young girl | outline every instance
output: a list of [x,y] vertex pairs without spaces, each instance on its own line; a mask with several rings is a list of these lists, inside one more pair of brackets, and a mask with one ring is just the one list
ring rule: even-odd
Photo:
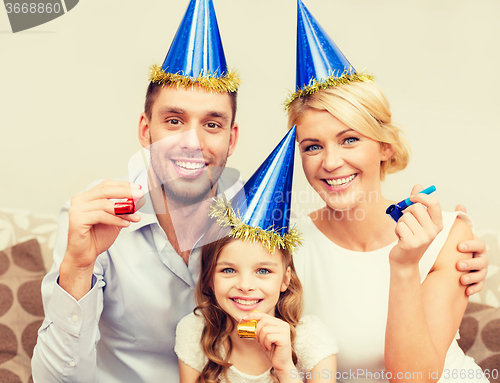
[[[286,203],[276,207],[276,198],[269,198],[273,193],[258,193],[253,181],[265,178],[262,173],[268,173],[270,178],[278,174],[265,166],[258,170],[245,186],[247,204],[253,206],[265,204],[264,209],[255,209],[255,215],[249,209],[243,220],[236,216],[229,203],[222,211],[231,210],[230,217],[223,226],[230,225],[231,233],[215,222],[205,235],[209,238],[220,238],[202,248],[201,272],[196,291],[197,306],[193,313],[183,318],[177,326],[175,350],[179,358],[180,376],[181,383],[200,382],[275,382],[308,381],[335,382],[337,349],[335,340],[329,331],[316,316],[302,316],[303,302],[301,285],[294,268],[291,252],[297,244],[295,231],[288,232],[288,217],[281,233],[276,230],[276,223],[257,216],[262,212],[281,213],[286,216]],[[243,319],[257,321],[256,340],[243,339],[238,336],[237,324]],[[291,133],[291,151],[293,159],[294,132]],[[289,172],[291,168],[285,161],[284,165]],[[259,201],[250,201],[254,195]],[[292,184],[280,182],[279,186]]]

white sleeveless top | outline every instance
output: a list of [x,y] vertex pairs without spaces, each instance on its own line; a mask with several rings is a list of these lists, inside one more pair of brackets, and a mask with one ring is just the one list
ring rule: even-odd
[[[297,355],[297,371],[291,371],[291,377],[306,377],[306,373],[311,371],[316,365],[324,359],[338,352],[337,343],[330,330],[315,316],[309,315],[303,317],[300,322],[296,327],[296,337],[292,346]],[[208,361],[208,359],[202,350],[200,342],[202,330],[205,322],[203,316],[191,313],[183,318],[177,325],[175,345],[175,351],[179,359],[197,371],[201,372]],[[270,369],[262,374],[257,376],[246,374],[231,366],[227,372],[227,381],[224,376],[220,377],[220,383],[274,383],[271,376]]]
[[[389,252],[395,246],[396,242],[375,251],[363,252],[352,251],[339,247],[318,230],[311,219],[307,218],[296,222],[299,230],[303,233],[304,243],[294,256],[294,264],[304,289],[306,313],[316,315],[332,330],[340,349],[337,359],[337,381],[363,383],[371,382],[384,383],[390,382],[380,373],[385,370],[384,357],[385,332],[387,319],[390,273]],[[425,280],[447,238],[458,213],[443,213],[443,221],[444,227],[426,251],[419,264],[421,283]],[[444,374],[438,382],[488,382],[477,378],[469,380],[452,379],[452,369],[458,369],[458,376],[461,369],[480,369],[471,357],[465,356],[454,339],[446,356],[444,369],[449,371],[449,381]],[[472,222],[466,214],[460,213],[460,217],[472,226]]]

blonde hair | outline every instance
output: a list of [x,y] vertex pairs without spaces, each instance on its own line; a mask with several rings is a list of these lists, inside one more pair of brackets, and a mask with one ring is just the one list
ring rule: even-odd
[[[227,373],[227,369],[232,365],[229,361],[232,350],[232,344],[230,335],[234,328],[234,322],[231,318],[220,306],[216,299],[213,287],[213,281],[218,258],[224,247],[234,241],[240,240],[228,236],[229,229],[221,227],[215,221],[206,233],[207,238],[220,238],[202,247],[201,258],[201,270],[195,293],[197,305],[194,311],[196,315],[203,315],[205,322],[200,341],[202,349],[208,360],[196,382],[201,383],[218,383],[220,375]],[[286,291],[281,292],[275,308],[275,317],[287,322],[290,326],[292,346],[296,335],[295,328],[301,319],[303,311],[303,292],[301,283],[295,270],[291,253],[282,249],[277,249],[275,253],[281,254],[285,271],[290,266],[290,280]],[[277,376],[272,367],[271,374],[274,382],[279,383]],[[297,364],[297,356],[292,347],[292,358],[293,363]],[[229,345],[224,358],[221,347],[225,344]]]
[[393,173],[405,168],[409,162],[411,153],[411,148],[404,134],[404,129],[393,122],[388,101],[378,85],[372,82],[353,82],[347,84],[320,90],[316,93],[299,98],[292,102],[289,109],[289,127],[300,124],[301,117],[310,109],[328,112],[348,127],[378,142],[390,144],[394,152],[390,159],[381,162],[381,181],[385,178],[386,174]]

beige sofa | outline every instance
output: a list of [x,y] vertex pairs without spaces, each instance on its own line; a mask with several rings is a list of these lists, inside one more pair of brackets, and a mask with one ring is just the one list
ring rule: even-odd
[[0,209],[0,383],[23,383],[32,382],[30,363],[34,346],[36,342],[37,332],[42,323],[44,315],[41,299],[40,284],[43,277],[52,264],[51,257],[52,250],[55,239],[56,223],[56,217],[33,214],[29,212],[4,209]]
[[[52,251],[55,239],[56,223],[56,216],[40,215],[25,211],[0,209],[0,383],[31,383],[30,360],[36,340],[37,331],[43,320],[43,309],[41,301],[40,286],[41,279],[52,263]],[[460,329],[461,335],[460,344],[467,354],[473,357],[485,371],[500,370],[500,234],[496,232],[484,231],[477,234],[487,243],[490,262],[489,273],[483,291],[472,298]],[[494,383],[500,383],[500,377],[489,379]]]

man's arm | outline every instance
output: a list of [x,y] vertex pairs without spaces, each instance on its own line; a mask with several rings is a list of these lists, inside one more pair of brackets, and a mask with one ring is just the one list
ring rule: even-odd
[[68,240],[68,218],[69,202],[63,206],[59,216],[58,228],[54,250],[54,263],[50,271],[44,278],[42,284],[42,293],[45,315],[45,319],[38,333],[37,343],[34,350],[32,361],[32,375],[35,383],[72,381],[70,382],[90,382],[95,380],[95,345],[99,336],[97,324],[102,308],[102,274],[96,266],[94,281],[94,288],[85,297],[78,301],[61,288],[58,283],[59,275],[59,267],[64,257]]
[[[108,249],[116,239],[121,228],[129,225],[128,221],[138,221],[138,215],[123,216],[125,219],[114,216],[114,203],[107,198],[132,198],[132,193],[129,182],[115,181],[106,181],[73,198],[70,203],[66,203],[60,213],[54,253],[54,262],[53,266],[42,282],[42,294],[46,318],[39,332],[32,360],[33,379],[36,383],[69,381],[74,382],[89,382],[95,380],[96,357],[96,344],[99,338],[98,324],[103,305],[103,269],[97,257]],[[135,192],[134,199],[143,192]]]

